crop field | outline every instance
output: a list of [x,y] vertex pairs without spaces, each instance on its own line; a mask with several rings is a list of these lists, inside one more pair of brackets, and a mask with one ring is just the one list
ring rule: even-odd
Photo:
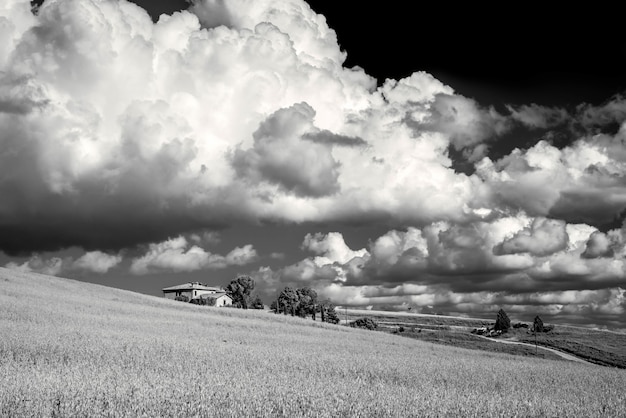
[[381,332],[372,332],[262,312],[199,306],[53,277],[0,270],[0,417],[38,416],[227,417],[253,416],[258,417],[428,417],[432,416],[515,417],[543,416],[574,417],[626,416],[626,371],[590,365],[469,350],[439,345]]

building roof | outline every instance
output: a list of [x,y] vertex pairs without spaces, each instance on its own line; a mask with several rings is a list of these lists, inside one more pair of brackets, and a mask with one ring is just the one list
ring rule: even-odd
[[163,288],[162,291],[164,292],[187,291],[196,290],[200,290],[218,292],[224,292],[223,289],[216,287],[210,287],[205,285],[198,282],[192,282],[184,284]]

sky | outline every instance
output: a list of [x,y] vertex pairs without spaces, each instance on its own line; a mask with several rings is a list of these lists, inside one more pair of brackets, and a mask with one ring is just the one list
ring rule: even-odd
[[619,14],[609,8],[562,11],[528,3],[520,10],[475,6],[430,5],[415,11],[396,0],[368,7],[357,1],[248,0],[147,1],[55,0],[32,5],[26,0],[4,0],[0,10],[0,68],[0,266],[72,278],[159,296],[163,287],[193,281],[224,287],[240,273],[254,277],[258,294],[268,305],[285,286],[308,286],[340,306],[493,318],[501,307],[514,319],[529,321],[539,314],[546,321],[626,330],[626,229],[623,225],[626,209],[626,77],[622,75],[626,48],[619,33]]

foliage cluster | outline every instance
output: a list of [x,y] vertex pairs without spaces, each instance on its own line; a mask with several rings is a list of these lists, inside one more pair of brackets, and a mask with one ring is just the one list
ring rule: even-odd
[[216,304],[217,299],[209,296],[210,297],[201,297],[195,298],[191,300],[191,303],[204,306],[215,306]]
[[372,318],[366,317],[364,318],[360,318],[350,323],[349,325],[354,328],[362,328],[370,330],[374,330],[378,327],[378,323],[374,320]]
[[225,289],[226,293],[233,299],[233,306],[247,310],[250,303],[250,295],[255,286],[255,282],[250,276],[244,275],[240,275],[230,282],[229,284]]
[[333,303],[329,300],[318,300],[317,292],[309,287],[293,289],[292,287],[287,286],[281,292],[276,300],[272,302],[270,308],[274,313],[294,316],[298,316],[304,318],[309,315],[316,321],[316,314],[320,313],[321,321],[336,324],[340,322]]

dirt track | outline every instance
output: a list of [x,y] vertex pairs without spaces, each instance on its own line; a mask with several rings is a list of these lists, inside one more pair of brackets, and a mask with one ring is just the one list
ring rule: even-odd
[[[540,349],[549,351],[561,357],[566,360],[588,364],[597,365],[593,363],[585,360],[570,354],[554,349],[541,346],[537,346]],[[497,339],[486,337],[481,335],[480,337],[488,340],[505,344],[514,344],[526,346],[533,348],[536,346],[534,344],[533,344],[516,341]]]

